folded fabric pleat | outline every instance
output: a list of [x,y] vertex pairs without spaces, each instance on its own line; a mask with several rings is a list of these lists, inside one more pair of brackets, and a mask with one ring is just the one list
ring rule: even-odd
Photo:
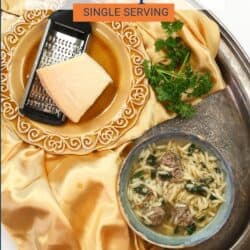
[[3,125],[2,128],[2,147],[3,151],[2,158],[2,210],[2,221],[15,240],[19,248],[28,250],[39,249],[66,249],[81,249],[71,225],[68,221],[53,195],[47,177],[45,169],[45,153],[38,148],[26,144],[21,141],[16,136],[10,129]]

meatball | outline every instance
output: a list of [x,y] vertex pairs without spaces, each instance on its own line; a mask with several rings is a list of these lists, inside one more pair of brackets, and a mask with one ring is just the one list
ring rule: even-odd
[[170,173],[172,173],[172,177],[171,181],[174,182],[178,182],[182,181],[183,173],[183,172],[182,168],[178,167],[174,168],[172,172]]
[[180,166],[181,165],[180,160],[178,155],[170,151],[167,151],[162,157],[160,163],[172,168],[175,168]]
[[186,226],[190,225],[193,221],[193,217],[190,210],[187,205],[183,204],[177,204],[172,210],[173,225],[174,224],[180,226],[186,227]]
[[147,214],[150,214],[147,216],[148,218],[151,222],[151,224],[149,225],[156,226],[162,224],[166,213],[165,214],[165,210],[161,207],[154,207],[148,211]]
[[161,160],[161,164],[163,164],[171,168],[172,168],[171,174],[172,176],[173,177],[169,180],[172,182],[178,182],[182,179],[183,175],[183,170],[181,162],[179,157],[178,154],[174,153],[170,151],[168,151],[162,156]]

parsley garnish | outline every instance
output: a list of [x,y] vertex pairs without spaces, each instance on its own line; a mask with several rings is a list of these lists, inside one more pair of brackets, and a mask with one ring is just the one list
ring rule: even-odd
[[165,181],[171,179],[173,177],[171,172],[165,171],[167,172],[163,174],[163,173],[158,174],[159,178],[163,181]]
[[207,190],[206,192],[205,185],[203,184],[195,183],[188,181],[187,182],[185,185],[186,192],[187,190],[190,193],[199,195],[204,196],[208,195],[207,194]]
[[166,32],[168,36],[166,39],[158,39],[155,43],[155,51],[162,51],[166,54],[167,63],[159,63],[153,64],[145,59],[144,66],[144,70],[149,82],[156,94],[157,99],[164,104],[167,109],[181,115],[181,117],[188,118],[192,116],[195,112],[194,107],[188,102],[183,100],[184,95],[189,100],[195,97],[199,97],[209,92],[212,87],[212,83],[210,73],[208,72],[203,73],[195,71],[191,68],[190,61],[191,50],[186,46],[182,39],[174,34],[182,29],[183,23],[179,21],[173,22],[162,22],[162,27]]
[[203,222],[206,218],[206,216],[202,216],[202,217],[198,219],[197,218],[198,222]]
[[209,198],[211,200],[216,200],[217,198],[215,195],[211,194]]
[[147,157],[146,162],[147,164],[151,166],[155,166],[157,161],[157,158],[153,155],[151,154]]
[[143,170],[137,172],[131,177],[134,178],[143,178],[144,172]]
[[188,234],[189,235],[193,234],[196,230],[196,224],[194,223],[191,224],[186,227],[186,230]]
[[188,150],[188,156],[190,156],[195,152],[202,152],[202,150],[196,145],[192,143],[189,147]]
[[155,179],[156,177],[156,170],[151,170],[150,174],[151,178],[151,179]]
[[177,20],[178,21],[172,22],[162,22],[162,27],[167,33],[167,34],[171,35],[179,30],[183,27],[183,23]]
[[140,184],[140,185],[134,188],[134,191],[139,194],[143,195],[147,195],[149,192],[149,190],[144,184]]

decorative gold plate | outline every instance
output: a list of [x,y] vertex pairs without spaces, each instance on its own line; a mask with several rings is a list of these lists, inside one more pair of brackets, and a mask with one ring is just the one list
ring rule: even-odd
[[142,64],[146,56],[141,37],[137,32],[136,28],[126,23],[119,22],[105,23],[96,23],[92,25],[93,36],[88,53],[99,63],[102,65],[111,76],[114,81],[113,85],[107,88],[101,96],[82,118],[78,124],[71,123],[69,120],[62,126],[51,126],[33,121],[19,113],[19,104],[23,96],[28,76],[35,58],[37,49],[44,30],[49,12],[44,10],[37,10],[33,11],[27,11],[24,15],[3,38],[3,42],[1,52],[1,58],[2,62],[1,73],[2,84],[1,87],[1,106],[4,120],[7,120],[22,139],[28,143],[38,146],[51,153],[60,154],[85,154],[98,149],[104,149],[111,146],[127,131],[135,124],[147,100],[149,93],[147,82],[143,70]]

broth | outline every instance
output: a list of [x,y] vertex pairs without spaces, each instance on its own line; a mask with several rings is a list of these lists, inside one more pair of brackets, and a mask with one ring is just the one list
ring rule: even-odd
[[217,159],[212,155],[201,149],[196,145],[191,143],[176,141],[170,141],[166,144],[158,145],[151,145],[140,153],[137,159],[134,161],[127,192],[130,203],[133,210],[142,223],[156,231],[166,235],[190,235],[209,224],[216,214],[220,206],[224,201],[224,194],[225,184],[224,175],[220,168]]

